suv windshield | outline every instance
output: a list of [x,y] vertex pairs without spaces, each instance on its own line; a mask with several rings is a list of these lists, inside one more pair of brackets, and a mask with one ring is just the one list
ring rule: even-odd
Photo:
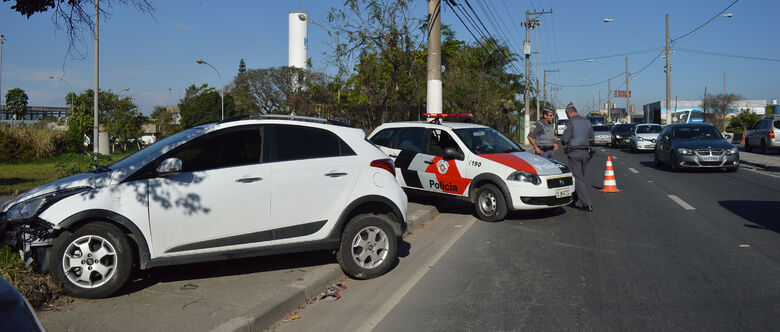
[[610,131],[609,127],[604,125],[597,125],[592,127],[594,132],[599,132]]
[[685,126],[683,127],[678,127],[673,129],[673,137],[679,139],[722,139],[721,135],[714,127],[706,126]]
[[568,119],[560,119],[557,121],[557,125],[566,125],[568,121]]
[[456,134],[467,147],[471,151],[476,154],[508,153],[524,151],[519,148],[520,147],[499,132],[491,128],[466,128],[464,129],[458,129],[454,130]]
[[633,126],[631,125],[623,124],[619,124],[614,127],[613,130],[616,133],[630,133],[632,130]]
[[664,129],[660,126],[656,125],[652,125],[650,126],[637,126],[636,132],[637,134],[654,133],[659,133]]
[[178,146],[179,145],[174,143],[181,143],[190,139],[203,133],[203,127],[195,127],[180,132],[160,140],[144,148],[121,159],[108,167],[113,170],[121,169],[131,165],[135,165],[141,161],[155,158],[170,150],[176,146],[168,146],[173,143]]

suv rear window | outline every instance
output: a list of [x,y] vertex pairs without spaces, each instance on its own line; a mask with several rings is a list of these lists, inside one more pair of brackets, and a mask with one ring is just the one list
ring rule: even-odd
[[334,133],[323,129],[302,126],[282,125],[274,125],[272,128],[274,132],[275,144],[275,157],[271,157],[273,161],[283,161],[332,157],[350,155],[355,155],[354,151]]
[[609,127],[608,127],[604,125],[595,125],[597,126],[593,126],[593,131],[608,131],[610,130]]

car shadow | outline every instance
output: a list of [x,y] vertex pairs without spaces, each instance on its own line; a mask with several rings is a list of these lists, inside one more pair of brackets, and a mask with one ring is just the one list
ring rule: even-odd
[[[435,207],[439,213],[457,214],[464,215],[470,215],[478,219],[474,206],[471,202],[459,199],[451,199],[438,197],[432,194],[420,193],[414,193],[406,192],[410,202],[421,204],[431,205]],[[554,208],[535,210],[530,210],[508,211],[505,220],[534,220],[551,218],[565,213],[565,209],[560,208]]]
[[718,201],[719,204],[734,214],[754,224],[744,224],[745,227],[768,230],[780,233],[780,219],[769,217],[780,215],[780,201],[760,201],[738,200],[730,200],[726,201]]

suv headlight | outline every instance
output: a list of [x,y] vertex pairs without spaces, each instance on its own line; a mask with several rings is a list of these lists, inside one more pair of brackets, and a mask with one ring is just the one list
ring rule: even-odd
[[31,198],[13,205],[6,213],[5,218],[8,221],[14,221],[30,219],[35,216],[56,202],[70,196],[84,192],[93,189],[90,187],[79,187],[75,188],[70,188],[46,194]]
[[679,153],[683,155],[693,155],[694,153],[692,149],[684,148],[679,148],[677,149],[678,153]]
[[735,147],[734,148],[730,148],[726,150],[726,154],[728,155],[732,155],[737,153],[738,149]]
[[645,139],[643,137],[639,136],[635,139],[638,141],[644,141]]
[[614,136],[618,139],[621,139],[622,138],[621,135],[616,135]]
[[542,182],[538,175],[528,172],[520,171],[516,171],[508,176],[507,180],[516,181],[526,182],[531,183],[535,185],[538,185]]

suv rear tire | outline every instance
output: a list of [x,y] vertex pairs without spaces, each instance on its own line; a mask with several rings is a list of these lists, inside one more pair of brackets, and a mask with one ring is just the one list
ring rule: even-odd
[[[81,227],[74,232],[65,231],[56,238],[53,245],[53,254],[50,259],[50,270],[54,279],[62,284],[65,291],[72,296],[84,298],[103,298],[112,294],[122,287],[130,275],[133,256],[128,238],[117,226],[104,222],[94,222]],[[89,275],[84,277],[85,270]]]
[[474,202],[477,215],[481,220],[490,222],[503,220],[508,213],[506,202],[502,192],[493,184],[484,184],[477,189]]
[[769,153],[767,145],[765,140],[763,139],[762,138],[760,148],[760,152],[763,154],[767,154]]
[[342,269],[349,277],[362,280],[375,278],[387,272],[395,260],[397,253],[397,240],[388,216],[375,214],[360,214],[351,219],[343,231],[340,246],[336,256]]

